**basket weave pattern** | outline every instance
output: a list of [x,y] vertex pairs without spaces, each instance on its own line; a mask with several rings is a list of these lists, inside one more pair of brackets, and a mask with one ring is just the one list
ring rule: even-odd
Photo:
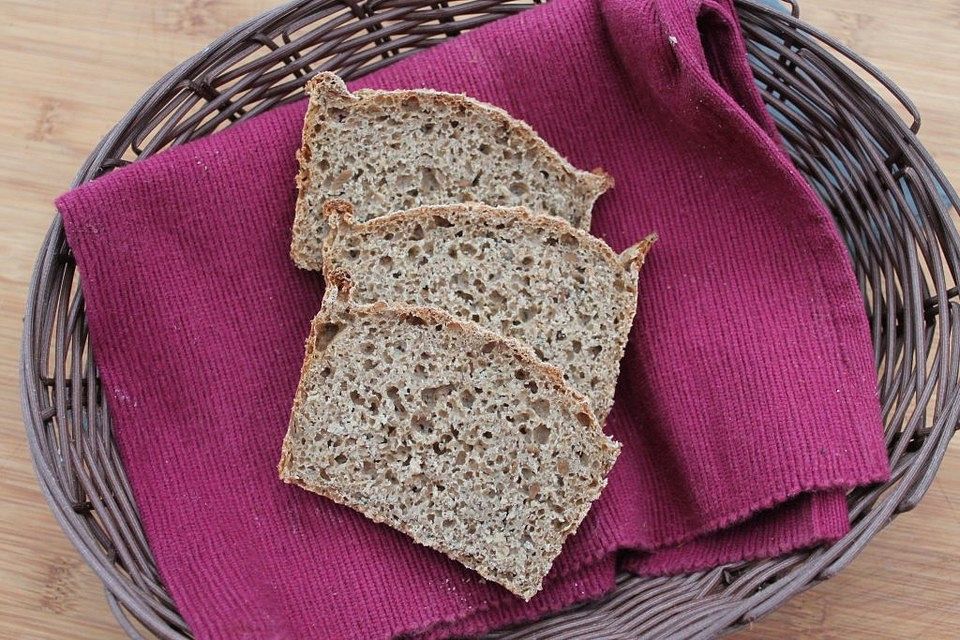
[[[782,558],[737,564],[679,577],[650,579],[622,574],[615,592],[605,599],[493,637],[700,637],[714,635],[757,619],[797,593],[839,572],[894,516],[915,506],[930,485],[960,416],[960,316],[955,279],[960,259],[960,239],[950,217],[960,212],[957,196],[916,138],[921,118],[907,97],[882,74],[840,44],[799,21],[795,4],[790,15],[741,0],[738,9],[755,78],[794,162],[830,208],[849,249],[870,318],[892,476],[887,484],[855,491],[848,496],[853,530],[836,544]],[[56,217],[41,249],[29,292],[22,351],[23,407],[28,437],[43,492],[70,539],[105,583],[108,601],[121,626],[134,638],[188,639],[193,637],[158,576],[112,436],[110,419],[88,339],[82,289],[60,220]],[[75,184],[300,97],[307,78],[326,69],[352,79],[491,21],[535,6],[540,0],[300,0],[271,11],[230,32],[175,69],[150,89],[94,150],[81,169]],[[844,61],[881,84],[890,104],[873,91]]]

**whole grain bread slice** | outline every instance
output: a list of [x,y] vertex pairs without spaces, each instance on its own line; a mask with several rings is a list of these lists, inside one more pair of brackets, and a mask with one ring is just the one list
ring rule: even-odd
[[638,272],[656,236],[650,236],[617,256],[605,242],[554,217],[534,215],[523,208],[496,208],[477,203],[421,207],[355,223],[350,204],[335,199],[324,206],[330,231],[324,243],[325,273],[347,272],[352,283],[352,299],[360,305],[383,301],[443,308],[457,317],[474,321],[491,330],[527,343],[542,360],[560,368],[566,381],[586,395],[601,425],[611,408],[621,360],[637,306]]
[[584,398],[565,383],[556,369],[540,362],[526,346],[436,309],[380,303],[360,306],[335,301],[326,303],[314,320],[306,346],[306,356],[279,465],[280,478],[355,509],[374,521],[382,522],[443,553],[527,600],[538,591],[565,539],[574,532],[601,491],[620,445],[603,434]]
[[304,123],[302,145],[298,155],[300,168],[291,257],[302,268],[319,269],[325,226],[321,205],[330,198],[344,198],[356,207],[358,221],[422,205],[479,201],[494,205],[526,206],[535,212],[564,218],[580,229],[589,229],[593,202],[612,185],[612,179],[600,171],[592,173],[577,170],[546,143],[525,123],[510,117],[505,111],[462,95],[425,90],[362,90],[351,94],[337,74],[320,73],[306,85],[309,103]]

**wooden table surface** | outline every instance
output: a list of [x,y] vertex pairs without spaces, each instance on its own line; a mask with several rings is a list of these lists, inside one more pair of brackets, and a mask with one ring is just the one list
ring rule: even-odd
[[[80,559],[52,517],[38,489],[28,455],[19,408],[18,356],[25,292],[36,253],[52,214],[51,200],[66,187],[91,147],[157,77],[231,26],[268,8],[272,0],[186,0],[36,1],[0,0],[0,317],[0,640],[108,640],[125,638],[106,607],[99,581]],[[746,639],[777,638],[952,638],[960,634],[960,443],[957,438],[923,504],[888,527],[849,568],[838,577],[798,597],[736,637]],[[928,0],[908,4],[899,0],[807,0],[801,15],[874,61],[911,95],[924,115],[921,137],[952,181],[960,186],[960,1]]]

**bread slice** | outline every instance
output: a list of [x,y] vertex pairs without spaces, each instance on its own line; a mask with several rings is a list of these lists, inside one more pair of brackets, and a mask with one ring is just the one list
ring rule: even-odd
[[578,228],[589,229],[593,202],[613,184],[611,178],[599,171],[592,173],[577,170],[539,137],[528,125],[509,116],[505,111],[464,96],[425,90],[380,91],[363,89],[352,95],[338,75],[322,72],[308,83],[309,105],[304,123],[302,147],[299,152],[300,171],[291,256],[302,268],[320,269],[322,244],[326,229],[321,212],[324,201],[340,197],[355,205],[360,222],[379,215],[423,205],[479,201],[494,205],[523,205],[535,212],[562,217]]
[[574,532],[600,493],[619,450],[620,445],[603,434],[584,398],[565,383],[556,369],[540,362],[528,347],[436,309],[379,303],[365,306],[326,303],[313,322],[288,431],[283,443],[279,469],[281,479],[358,510],[370,519],[388,525],[445,554],[527,600],[537,592],[567,536]]
[[527,343],[542,360],[560,368],[566,381],[587,397],[601,425],[612,405],[619,366],[637,305],[637,274],[656,236],[649,237],[617,256],[605,242],[557,218],[533,215],[523,208],[494,208],[478,203],[421,207],[356,224],[349,204],[335,199],[324,207],[330,229],[324,245],[325,273],[348,272],[354,301],[365,305],[379,300],[443,308],[457,317],[472,320],[491,330]]

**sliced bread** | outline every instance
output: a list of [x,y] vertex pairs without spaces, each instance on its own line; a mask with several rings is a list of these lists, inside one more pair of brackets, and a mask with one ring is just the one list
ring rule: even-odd
[[546,143],[525,123],[510,117],[505,111],[464,96],[427,90],[380,91],[367,89],[351,94],[337,74],[320,73],[307,86],[309,104],[304,124],[302,146],[298,155],[300,168],[291,257],[302,268],[319,269],[325,228],[321,205],[330,198],[344,198],[356,207],[358,221],[422,205],[479,201],[494,205],[523,205],[535,212],[564,218],[578,228],[589,229],[592,203],[613,183],[603,172],[588,173],[576,169]]
[[538,591],[565,539],[574,532],[605,485],[605,477],[618,455],[620,445],[603,434],[584,398],[565,383],[555,368],[541,363],[528,347],[436,309],[379,303],[364,306],[335,302],[326,305],[314,319],[287,435],[284,439],[279,467],[280,478],[355,509],[374,521],[382,522],[443,553],[527,600]]
[[333,200],[324,207],[330,229],[324,245],[325,273],[346,272],[352,282],[353,301],[364,304],[380,301],[439,307],[458,317],[479,323],[488,329],[527,343],[542,360],[559,368],[567,381],[588,398],[601,425],[612,405],[619,366],[637,306],[638,272],[655,237],[651,236],[618,255],[601,240],[557,218],[534,215],[523,208],[495,208],[477,203],[421,207],[356,224],[349,203]]

